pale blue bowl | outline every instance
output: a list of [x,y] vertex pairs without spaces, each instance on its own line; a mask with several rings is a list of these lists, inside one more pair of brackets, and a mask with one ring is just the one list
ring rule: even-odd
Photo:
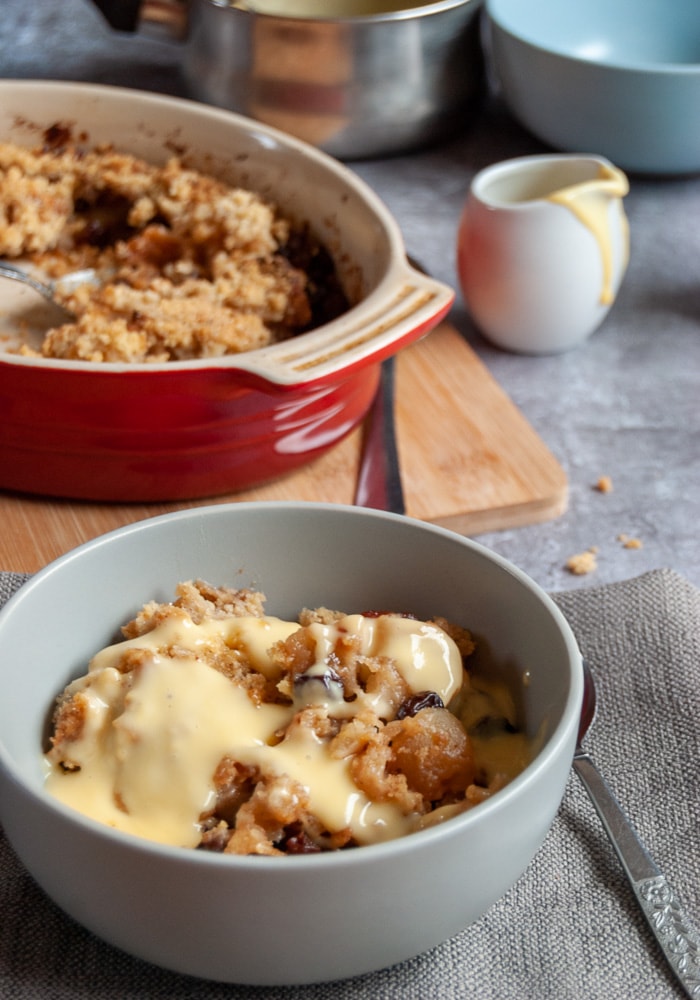
[[534,135],[552,147],[568,151],[602,154],[627,171],[649,174],[682,174],[700,171],[700,0],[486,0],[487,47],[493,71],[512,114]]

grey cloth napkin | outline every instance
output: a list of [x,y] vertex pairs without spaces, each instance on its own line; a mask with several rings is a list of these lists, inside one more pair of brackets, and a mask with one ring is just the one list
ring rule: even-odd
[[[486,1000],[545,1000],[682,997],[646,927],[590,803],[572,775],[561,809],[541,851],[515,886],[474,925],[427,954],[384,971],[343,982],[305,987],[255,989],[190,979],[142,963],[106,945],[64,916],[37,888],[0,835],[0,997],[10,1000],[92,1000],[96,998],[191,1000],[304,1000],[476,998]],[[677,889],[699,926],[700,916],[700,592],[673,571],[660,569],[626,582],[554,595],[576,634],[583,653],[596,670],[600,692],[599,715],[586,743],[658,864]],[[0,602],[4,602],[27,577],[0,573]],[[455,891],[469,892],[468,879],[455,881]],[[271,963],[275,961],[275,941],[269,941]]]

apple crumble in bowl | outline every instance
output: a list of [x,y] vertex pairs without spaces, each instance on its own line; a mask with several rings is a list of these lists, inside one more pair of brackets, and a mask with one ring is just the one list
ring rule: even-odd
[[302,854],[360,846],[405,835],[454,816],[482,802],[526,767],[533,745],[519,729],[515,700],[505,684],[466,669],[475,647],[470,632],[443,619],[423,623],[410,616],[386,613],[356,614],[304,609],[295,623],[264,614],[264,595],[251,590],[231,590],[196,581],[180,584],[173,603],[150,602],[122,631],[125,639],[98,652],[90,661],[88,673],[73,681],[59,697],[53,721],[52,747],[47,756],[47,788],[64,802],[113,827],[167,843],[235,854]]
[[[74,919],[119,949],[177,972],[225,982],[276,986],[352,977],[402,961],[438,945],[480,918],[526,871],[554,820],[570,774],[583,687],[580,657],[574,637],[554,602],[516,567],[461,535],[412,519],[368,509],[327,504],[266,502],[211,505],[137,523],[85,544],[32,577],[0,612],[0,683],[13,696],[0,701],[0,821],[12,846],[40,887]],[[58,785],[75,797],[72,804],[52,793]],[[514,922],[520,918],[517,892],[510,897]],[[91,815],[76,806],[92,798]]]

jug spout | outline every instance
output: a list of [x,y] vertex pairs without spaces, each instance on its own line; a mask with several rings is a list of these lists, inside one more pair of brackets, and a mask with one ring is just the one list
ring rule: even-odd
[[550,202],[564,206],[592,233],[598,246],[603,266],[603,279],[600,296],[601,305],[610,305],[615,298],[613,253],[610,233],[611,226],[609,212],[616,209],[621,214],[623,255],[622,270],[626,269],[629,256],[629,231],[626,217],[621,206],[621,200],[629,193],[629,182],[622,170],[600,158],[598,165],[598,176],[563,188],[550,194],[548,198]]

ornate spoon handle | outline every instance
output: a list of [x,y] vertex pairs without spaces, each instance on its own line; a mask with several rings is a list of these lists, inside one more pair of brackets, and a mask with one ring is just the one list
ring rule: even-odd
[[688,919],[673,888],[646,851],[603,777],[588,754],[578,747],[574,757],[573,767],[588,793],[627,875],[642,911],[665,956],[687,996],[698,1000],[700,996],[700,936]]

